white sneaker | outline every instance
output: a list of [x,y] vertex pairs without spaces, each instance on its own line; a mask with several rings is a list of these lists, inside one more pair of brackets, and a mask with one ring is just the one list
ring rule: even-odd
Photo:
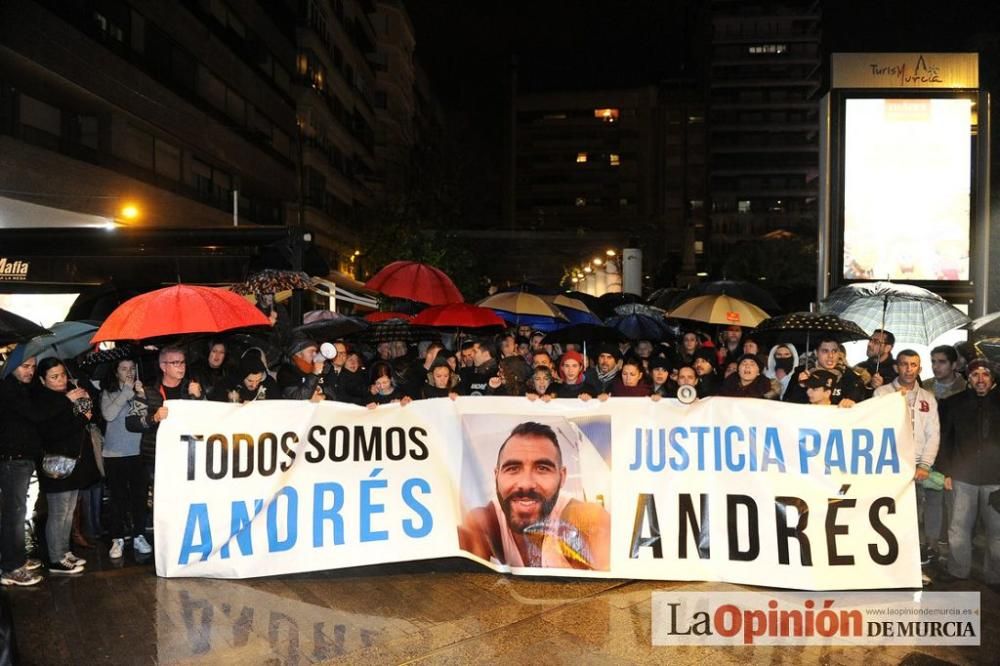
[[78,557],[70,551],[64,554],[63,562],[69,563],[75,566],[82,566],[87,564],[87,560]]
[[144,536],[140,534],[134,537],[133,542],[133,546],[135,551],[140,554],[148,554],[152,552],[152,547],[146,540]]
[[108,554],[111,559],[119,559],[123,557],[124,539],[120,538],[116,538],[112,540],[112,544]]

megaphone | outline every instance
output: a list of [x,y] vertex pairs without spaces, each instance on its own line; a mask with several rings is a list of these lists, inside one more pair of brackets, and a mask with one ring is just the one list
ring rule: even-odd
[[320,347],[320,353],[326,360],[331,361],[337,356],[337,349],[334,344],[327,342],[323,342]]

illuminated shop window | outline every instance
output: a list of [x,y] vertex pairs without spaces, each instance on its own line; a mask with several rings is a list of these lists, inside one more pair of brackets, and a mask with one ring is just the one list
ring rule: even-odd
[[610,166],[616,166],[614,167],[620,166],[620,155],[612,152],[609,156],[609,162]]
[[576,159],[576,163],[586,163],[588,160],[588,152],[578,152]]
[[599,119],[606,123],[614,123],[619,119],[620,113],[619,109],[615,108],[600,108],[594,110],[594,117]]

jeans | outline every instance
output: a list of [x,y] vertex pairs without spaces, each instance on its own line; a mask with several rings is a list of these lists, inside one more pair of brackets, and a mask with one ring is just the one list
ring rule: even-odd
[[88,488],[78,490],[81,501],[81,530],[85,536],[93,538],[100,538],[102,530],[100,518],[103,495],[103,482],[99,481]]
[[72,490],[58,493],[46,493],[46,499],[48,507],[48,514],[45,531],[50,563],[56,563],[61,561],[66,553],[71,551],[69,544],[74,512],[77,504],[78,490]]
[[948,572],[959,578],[968,578],[971,572],[972,542],[977,516],[982,519],[985,526],[986,534],[988,565],[985,570],[986,583],[991,584],[1000,582],[1000,513],[991,507],[988,502],[989,493],[1000,489],[1000,485],[973,485],[953,480],[953,511],[949,531],[949,549]]
[[110,533],[112,538],[122,538],[126,536],[126,516],[131,514],[132,524],[131,535],[144,535],[146,523],[148,486],[147,472],[140,456],[128,456],[126,457],[105,457],[104,462],[111,503],[111,529]]
[[23,566],[26,560],[25,545],[25,526],[27,493],[29,482],[35,466],[34,461],[27,458],[0,462],[0,527],[0,568],[5,572],[11,572]]
[[920,527],[920,543],[925,546],[936,549],[941,530],[943,510],[943,491],[924,488],[918,481],[915,486],[918,510],[918,519]]

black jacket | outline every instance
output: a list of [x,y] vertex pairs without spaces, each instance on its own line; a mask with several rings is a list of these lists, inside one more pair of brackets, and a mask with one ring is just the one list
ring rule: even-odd
[[[834,384],[831,397],[831,403],[837,405],[844,399],[850,399],[856,402],[861,402],[870,396],[870,392],[866,389],[861,379],[853,369],[838,366],[837,370],[842,373],[838,381]],[[804,366],[800,366],[792,370],[792,375],[782,400],[786,402],[806,404],[809,402],[808,395],[805,388],[799,384],[797,377],[804,370]]]
[[47,417],[33,406],[33,383],[26,384],[18,380],[12,374],[0,381],[0,455],[5,457],[37,459],[41,456],[41,443],[37,427]]
[[972,388],[943,400],[939,404],[941,423],[941,438],[939,452],[935,462],[936,469],[958,481],[975,485],[991,485],[1000,484],[1000,391],[995,387],[984,396],[979,397]]
[[[146,386],[142,398],[137,397],[133,403],[135,411],[126,416],[126,429],[131,432],[142,432],[140,448],[144,463],[151,464],[155,463],[155,454],[156,440],[159,424],[153,421],[153,417],[166,400],[176,395],[178,399],[197,399],[190,397],[189,391],[190,379],[184,378],[176,389],[168,390],[159,382],[151,386]],[[202,394],[200,399],[205,399],[204,387],[202,387]]]
[[281,399],[306,400],[311,399],[322,378],[322,392],[327,400],[337,400],[337,393],[338,377],[334,375],[332,370],[328,370],[321,375],[317,375],[311,372],[302,372],[294,363],[290,362],[281,366],[277,375],[277,382]]
[[584,393],[588,394],[592,397],[597,397],[600,393],[600,387],[592,383],[585,378],[584,381],[575,384],[561,383],[550,386],[550,393],[555,386],[555,393],[557,398],[577,398]]
[[492,391],[489,386],[489,380],[498,374],[498,363],[492,359],[480,366],[463,368],[459,370],[461,381],[461,394],[470,396],[479,395],[491,395]]
[[97,482],[100,478],[94,457],[93,446],[87,428],[89,421],[85,416],[74,413],[73,403],[69,401],[64,393],[57,392],[39,385],[33,392],[34,410],[45,418],[37,425],[43,453],[79,458],[73,471],[69,476],[63,479],[52,479],[39,472],[39,482],[42,491],[46,493],[57,493],[85,488]]

